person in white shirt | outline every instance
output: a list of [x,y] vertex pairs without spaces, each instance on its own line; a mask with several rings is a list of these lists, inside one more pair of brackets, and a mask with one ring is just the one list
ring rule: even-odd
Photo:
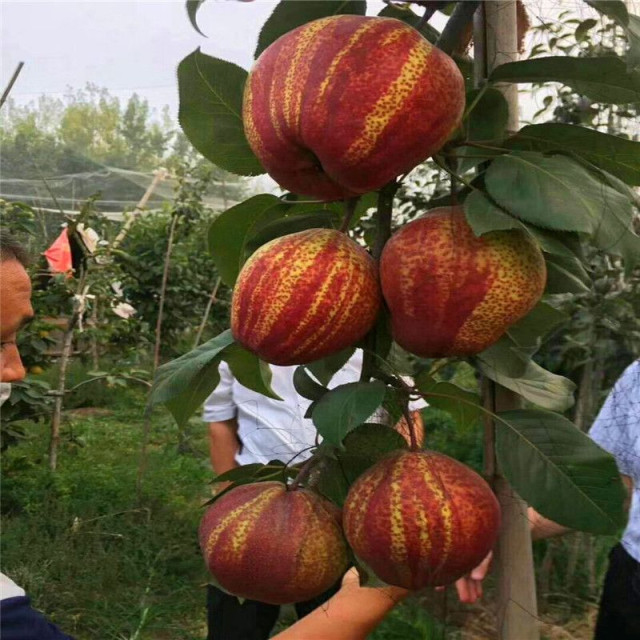
[[[271,366],[273,391],[283,400],[276,400],[257,393],[243,386],[232,375],[227,364],[223,362],[219,368],[220,382],[204,404],[203,420],[208,423],[211,461],[214,472],[219,475],[237,466],[253,463],[266,463],[275,459],[287,462],[293,459],[296,464],[308,458],[316,444],[316,430],[311,421],[304,417],[311,401],[298,395],[293,384],[294,367]],[[207,596],[208,620],[208,640],[260,640],[268,638],[279,614],[279,606],[245,600],[244,603],[209,584]],[[340,385],[358,381],[361,373],[363,353],[357,349],[344,366],[335,373],[327,387],[334,388]],[[324,602],[339,589],[339,584],[318,598],[294,605],[300,619]],[[423,400],[410,403],[413,420],[419,434],[423,431],[420,409],[427,405]],[[384,418],[377,414],[372,419],[380,423]]]

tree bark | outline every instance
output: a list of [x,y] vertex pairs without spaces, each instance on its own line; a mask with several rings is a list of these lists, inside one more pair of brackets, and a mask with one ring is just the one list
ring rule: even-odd
[[[530,528],[527,512],[527,506],[502,475],[496,461],[494,440],[495,426],[491,420],[485,422],[485,467],[501,506],[502,520],[499,538],[495,551],[494,568],[498,587],[496,616],[497,638],[501,640],[539,640],[538,614]],[[518,59],[517,24],[517,0],[497,0],[482,3],[475,15],[474,26],[474,65],[476,86],[481,87],[492,70],[498,65]],[[488,380],[483,383],[483,399],[485,406],[495,412],[521,407],[520,396]],[[508,131],[517,130],[519,121],[517,95],[517,88],[512,85],[498,85],[509,105]]]

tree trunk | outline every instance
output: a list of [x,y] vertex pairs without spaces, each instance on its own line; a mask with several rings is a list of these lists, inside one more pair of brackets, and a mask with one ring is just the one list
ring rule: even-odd
[[[495,572],[498,586],[496,620],[497,632],[496,637],[500,640],[539,640],[539,632],[531,536],[526,504],[517,494],[502,475],[496,463],[494,439],[495,425],[488,419],[485,423],[485,465],[502,509],[502,521],[499,539],[495,551]],[[498,65],[518,59],[517,24],[517,0],[498,0],[482,3],[475,15],[474,34],[474,65],[476,85],[482,87],[491,71]],[[521,407],[520,396],[486,379],[483,385],[483,399],[485,406],[496,412]],[[518,126],[517,88],[513,85],[498,85],[509,105],[508,131],[516,131]]]

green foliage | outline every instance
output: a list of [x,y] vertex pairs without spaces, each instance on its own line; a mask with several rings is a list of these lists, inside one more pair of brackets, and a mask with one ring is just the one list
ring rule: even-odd
[[242,175],[258,175],[265,172],[250,148],[244,133],[242,118],[242,102],[247,73],[237,65],[204,54],[198,49],[181,61],[178,67],[178,82],[180,98],[179,120],[183,130],[195,148],[214,164],[228,171]]
[[320,451],[321,456],[318,472],[311,479],[312,485],[324,496],[339,506],[342,506],[352,483],[366,470],[387,454],[394,450],[406,448],[406,443],[401,435],[394,429],[387,425],[373,424],[362,424],[346,435],[342,447],[335,447],[327,442],[322,445]]
[[613,56],[597,58],[574,58],[562,56],[551,56],[538,59],[533,59],[507,63],[499,66],[491,73],[490,80],[496,82],[531,83],[560,82],[569,86],[577,92],[586,96],[592,100],[606,104],[613,103],[622,104],[640,102],[640,73],[628,71],[623,60]]
[[51,387],[44,381],[28,378],[30,379],[13,383],[10,397],[5,402],[0,413],[0,450],[4,452],[9,447],[16,444],[22,439],[28,436],[25,421],[37,422],[48,417],[52,404],[52,398],[47,394]]
[[634,207],[628,196],[620,192],[574,161],[564,156],[545,156],[535,152],[516,151],[495,159],[488,168],[485,179],[488,192],[498,204],[517,217],[543,228],[577,232],[589,234],[596,246],[605,251],[623,256],[630,269],[640,260],[640,238],[635,234],[633,226]]
[[338,386],[322,396],[313,409],[312,418],[319,434],[329,443],[340,445],[345,436],[351,431],[367,420],[378,408],[382,404],[386,391],[386,386],[381,382],[377,380],[372,382],[355,382]]
[[507,141],[506,146],[511,149],[530,151],[571,153],[601,168],[631,185],[640,185],[640,143],[629,140],[619,136],[606,134],[584,127],[558,123],[547,123],[522,127],[518,133]]
[[617,0],[612,1],[594,0],[584,0],[590,5],[602,13],[611,18],[624,29],[629,43],[629,48],[626,57],[627,65],[630,70],[636,70],[640,68],[640,17],[628,13],[627,8],[623,1]]
[[430,406],[445,411],[451,415],[458,429],[464,431],[476,425],[482,415],[480,399],[478,394],[462,388],[453,382],[436,380],[429,372],[424,372],[415,377],[415,385],[425,396]]
[[202,5],[204,4],[205,0],[186,0],[186,7],[190,22],[195,30],[201,35],[205,35],[200,29],[197,23],[197,13]]
[[[477,89],[467,93],[466,102],[470,111],[463,125],[464,140],[474,142],[480,142],[484,145],[498,147],[500,146],[506,134],[506,127],[509,114],[508,103],[500,91],[491,87],[483,89]],[[480,163],[493,153],[488,149],[479,149],[467,146],[461,146],[455,152],[461,156],[458,169],[462,173]]]
[[150,399],[150,406],[160,403],[165,404],[171,412],[179,425],[185,424],[188,419],[203,402],[218,384],[219,378],[218,368],[222,352],[233,343],[232,333],[228,330],[175,360],[163,365],[157,370]]
[[[626,494],[614,459],[569,421],[558,414],[535,410],[514,410],[500,413],[496,426],[496,452],[500,468],[519,494],[541,514],[572,529],[600,533],[615,533],[626,525],[626,517],[623,507]],[[530,482],[532,478],[544,478],[544,482]]]

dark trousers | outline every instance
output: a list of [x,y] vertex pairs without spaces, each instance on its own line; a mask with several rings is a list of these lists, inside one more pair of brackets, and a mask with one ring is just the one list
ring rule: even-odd
[[[246,600],[242,603],[234,596],[229,595],[212,585],[207,586],[207,615],[208,633],[207,640],[267,640],[278,618],[280,606],[250,600]],[[294,604],[298,619],[303,617],[328,600],[340,587],[340,581],[326,592],[311,600]]]
[[605,580],[595,632],[594,640],[640,640],[640,563],[628,554],[622,545],[618,544],[611,551],[609,557],[609,565]]

